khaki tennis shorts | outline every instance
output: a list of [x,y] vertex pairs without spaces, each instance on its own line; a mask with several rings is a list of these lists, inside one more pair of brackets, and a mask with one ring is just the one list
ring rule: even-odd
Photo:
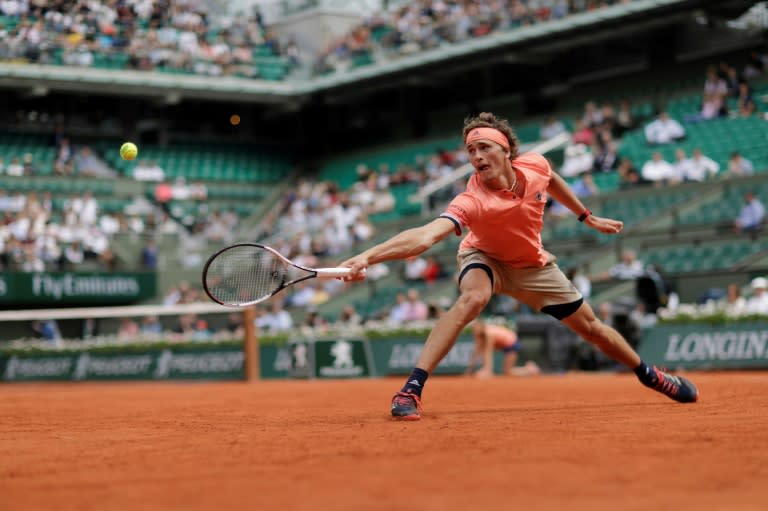
[[471,264],[483,265],[489,267],[493,275],[493,292],[497,294],[507,294],[539,311],[546,307],[574,304],[582,299],[582,295],[560,269],[555,262],[554,256],[544,267],[526,268],[511,268],[503,263],[489,257],[484,253],[475,249],[467,249],[459,252],[457,256],[459,275]]

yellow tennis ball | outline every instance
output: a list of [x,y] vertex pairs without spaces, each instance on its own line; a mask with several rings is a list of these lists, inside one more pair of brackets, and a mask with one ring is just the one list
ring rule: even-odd
[[132,160],[136,158],[138,154],[138,149],[135,144],[130,142],[125,142],[120,148],[120,154],[123,160]]

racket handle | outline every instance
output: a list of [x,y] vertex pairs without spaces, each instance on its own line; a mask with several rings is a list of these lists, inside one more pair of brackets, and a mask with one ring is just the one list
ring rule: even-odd
[[[317,268],[313,270],[317,272],[317,278],[336,278],[349,276],[351,272],[351,268],[341,267],[334,268]],[[363,275],[365,275],[366,271],[365,268],[362,272]]]

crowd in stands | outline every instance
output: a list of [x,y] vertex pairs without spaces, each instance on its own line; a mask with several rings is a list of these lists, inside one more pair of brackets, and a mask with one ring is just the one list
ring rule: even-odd
[[144,220],[138,216],[128,216],[122,213],[101,212],[97,201],[90,192],[72,194],[63,204],[62,212],[54,211],[50,191],[40,196],[36,192],[8,194],[0,189],[0,213],[2,217],[0,224],[0,269],[7,271],[40,272],[47,271],[74,270],[89,262],[93,263],[90,267],[112,272],[119,268],[121,263],[110,248],[110,238],[117,233],[143,233],[146,227]]
[[259,73],[253,61],[254,50],[261,47],[274,56],[295,54],[295,45],[289,41],[282,45],[273,30],[267,28],[257,7],[250,15],[212,19],[205,2],[193,0],[123,0],[108,2],[69,0],[58,2],[38,2],[26,0],[5,0],[0,5],[0,14],[13,22],[11,26],[0,26],[0,60],[89,67],[101,58],[114,59],[118,67],[145,71],[172,70],[211,76],[237,75],[247,77],[258,77]]
[[367,63],[375,59],[391,59],[489,35],[496,32],[510,30],[552,20],[560,19],[574,13],[583,12],[621,3],[629,3],[633,0],[539,0],[535,2],[522,0],[475,0],[468,2],[445,0],[421,0],[402,4],[394,9],[378,12],[329,44],[315,59],[314,71],[319,74],[347,70],[360,62]]
[[[676,120],[662,107],[653,119],[636,118],[632,113],[632,104],[624,99],[616,105],[608,101],[600,105],[593,101],[587,101],[582,116],[574,119],[570,145],[566,148],[564,163],[558,171],[564,177],[575,179],[592,173],[617,172],[619,177],[619,189],[627,189],[649,185],[661,187],[688,182],[702,182],[714,178],[750,176],[754,173],[754,164],[736,149],[732,152],[725,169],[697,146],[689,154],[681,147],[676,148],[674,161],[667,161],[661,148],[672,147],[687,139],[686,125],[718,118],[750,117],[762,114],[753,97],[752,83],[755,79],[764,78],[768,65],[768,56],[753,51],[747,64],[740,70],[726,62],[707,68],[701,97],[700,110]],[[648,148],[658,148],[647,161],[634,161],[621,154],[622,135],[641,126]],[[541,125],[541,139],[549,139],[568,130],[561,120],[553,116]],[[585,190],[579,185],[584,197],[600,191],[592,189]],[[555,218],[562,211],[556,207],[551,209]],[[736,107],[729,110],[729,100],[735,100]]]
[[657,312],[659,318],[669,318],[678,316],[701,317],[708,317],[722,315],[729,319],[735,319],[754,316],[768,316],[768,279],[761,276],[753,279],[745,286],[741,286],[736,283],[729,284],[725,289],[719,288],[710,289],[697,303],[682,303],[673,308],[669,307],[660,307]]
[[[711,117],[704,115],[704,104],[719,96],[722,105],[750,90],[752,80],[766,75],[766,59],[754,57],[740,73],[725,63],[715,70],[719,82],[713,86],[713,69],[708,69],[702,94],[702,109],[697,116],[674,120],[662,109],[654,119],[635,118],[630,101],[585,102],[583,113],[572,122],[571,130],[555,115],[541,126],[542,140],[569,132],[571,138],[564,163],[555,170],[569,179],[577,195],[585,197],[601,193],[593,178],[600,173],[618,173],[622,189],[640,186],[667,186],[726,177],[749,176],[755,171],[753,163],[737,151],[732,152],[725,169],[697,147],[689,155],[677,143],[685,138],[689,123],[706,123]],[[288,191],[280,204],[265,220],[259,238],[302,265],[315,266],[338,262],[340,257],[375,237],[376,228],[368,216],[393,209],[394,201],[390,188],[405,183],[426,184],[468,162],[462,148],[447,148],[392,170],[385,164],[376,169],[360,164],[356,183],[349,190],[341,190],[335,183],[303,179]],[[65,207],[61,222],[56,223],[46,200],[29,193],[0,197],[5,219],[0,229],[4,265],[17,268],[38,268],[37,252],[44,268],[79,260],[66,252],[83,251],[82,259],[105,252],[104,239],[121,230],[142,231],[140,220],[101,214],[89,195],[73,196]],[[329,328],[336,323],[318,314],[318,308],[346,288],[339,280],[317,281],[296,286],[259,310],[258,327],[275,333],[290,328]],[[621,261],[605,275],[587,276],[571,268],[573,279],[587,298],[592,281],[603,278],[663,280],[658,270],[642,263],[635,253],[625,253]],[[399,296],[393,304],[383,304],[377,316],[394,324],[427,319],[440,313],[440,306],[423,302],[415,289]],[[621,154],[622,137],[631,131],[644,133],[648,148],[676,148],[676,161],[667,163],[659,150],[649,162],[633,162]],[[442,267],[436,259],[425,256],[406,261],[403,266],[403,288],[411,281],[431,283],[452,275],[452,269]],[[760,197],[748,192],[741,212],[734,211],[733,230],[740,232],[757,233],[764,225],[765,209]],[[210,239],[225,243],[235,228],[234,219],[211,210],[194,228]],[[646,327],[654,322],[656,309],[672,310],[675,303],[674,294],[661,283],[664,299],[654,306],[641,302],[633,314],[638,324]],[[211,331],[195,317],[180,318],[179,335],[204,339]],[[168,294],[167,303],[186,303],[203,298],[199,291],[184,289]],[[148,162],[134,178],[164,182],[156,165]],[[371,318],[348,308],[336,322],[359,324]],[[732,111],[717,110],[717,116],[759,115],[757,105]],[[201,204],[206,202],[204,191],[191,192],[186,183],[176,182],[167,192],[174,198],[173,186],[190,193],[198,193]],[[552,203],[547,213],[552,217],[573,216],[560,205]],[[368,274],[371,281],[389,273],[387,265],[379,265]],[[148,268],[157,261],[156,247],[149,247],[146,256]],[[297,323],[290,311],[305,310],[305,320]],[[62,144],[58,155],[78,152]],[[60,155],[60,169],[66,169],[70,159]]]
[[18,157],[11,154],[8,165],[0,156],[0,176],[10,176],[8,190],[0,188],[0,269],[7,271],[33,272],[74,270],[85,266],[93,270],[110,271],[154,267],[158,259],[145,252],[141,261],[122,261],[113,251],[111,244],[114,235],[123,234],[147,237],[156,233],[174,232],[177,228],[176,222],[141,197],[127,199],[122,210],[103,207],[98,196],[91,190],[66,194],[49,190],[30,191],[13,185],[16,177],[20,185],[26,183],[25,177],[52,176],[85,178],[98,177],[110,179],[117,174],[87,145],[73,144],[68,138],[57,133],[54,138],[55,156],[51,162],[37,161],[31,152]]
[[[252,78],[260,77],[259,66],[254,64],[254,55],[265,49],[268,55],[283,57],[290,67],[299,67],[306,58],[291,37],[282,37],[265,23],[257,7],[248,15],[213,17],[202,0],[122,0],[111,2],[72,0],[57,2],[38,2],[27,0],[5,0],[0,5],[0,12],[8,26],[0,26],[0,60],[89,67],[105,60],[116,63],[115,67],[148,71],[169,70],[212,76],[233,75]],[[633,0],[475,0],[470,2],[421,0],[377,12],[309,58],[314,72],[319,74],[347,69],[359,62],[369,63],[378,58],[392,58],[488,35],[495,32],[523,27]]]

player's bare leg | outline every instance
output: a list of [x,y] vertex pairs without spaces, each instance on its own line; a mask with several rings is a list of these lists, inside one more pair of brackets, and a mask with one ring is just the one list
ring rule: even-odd
[[597,347],[604,353],[613,359],[621,363],[631,370],[640,364],[641,359],[619,332],[599,320],[588,303],[584,302],[574,313],[561,321],[572,329],[584,339]]
[[391,411],[393,417],[409,420],[418,420],[420,416],[420,402],[421,392],[428,376],[453,347],[459,335],[466,326],[479,315],[490,299],[492,294],[491,280],[484,271],[474,267],[466,273],[460,283],[460,295],[450,309],[441,316],[430,333],[416,365],[403,388],[393,397]]
[[584,302],[577,311],[561,321],[584,339],[597,347],[608,356],[633,370],[643,384],[660,392],[677,401],[686,403],[698,400],[698,391],[693,383],[685,378],[670,375],[654,367],[648,367],[619,332],[597,319],[590,305]]
[[515,367],[518,360],[518,353],[513,351],[505,354],[503,362],[503,374],[508,375],[513,374],[513,370]]
[[465,274],[460,285],[460,295],[450,309],[441,316],[427,338],[424,348],[417,362],[417,366],[431,373],[438,364],[447,354],[464,328],[480,314],[492,296],[491,282],[486,273],[478,269],[472,269]]

